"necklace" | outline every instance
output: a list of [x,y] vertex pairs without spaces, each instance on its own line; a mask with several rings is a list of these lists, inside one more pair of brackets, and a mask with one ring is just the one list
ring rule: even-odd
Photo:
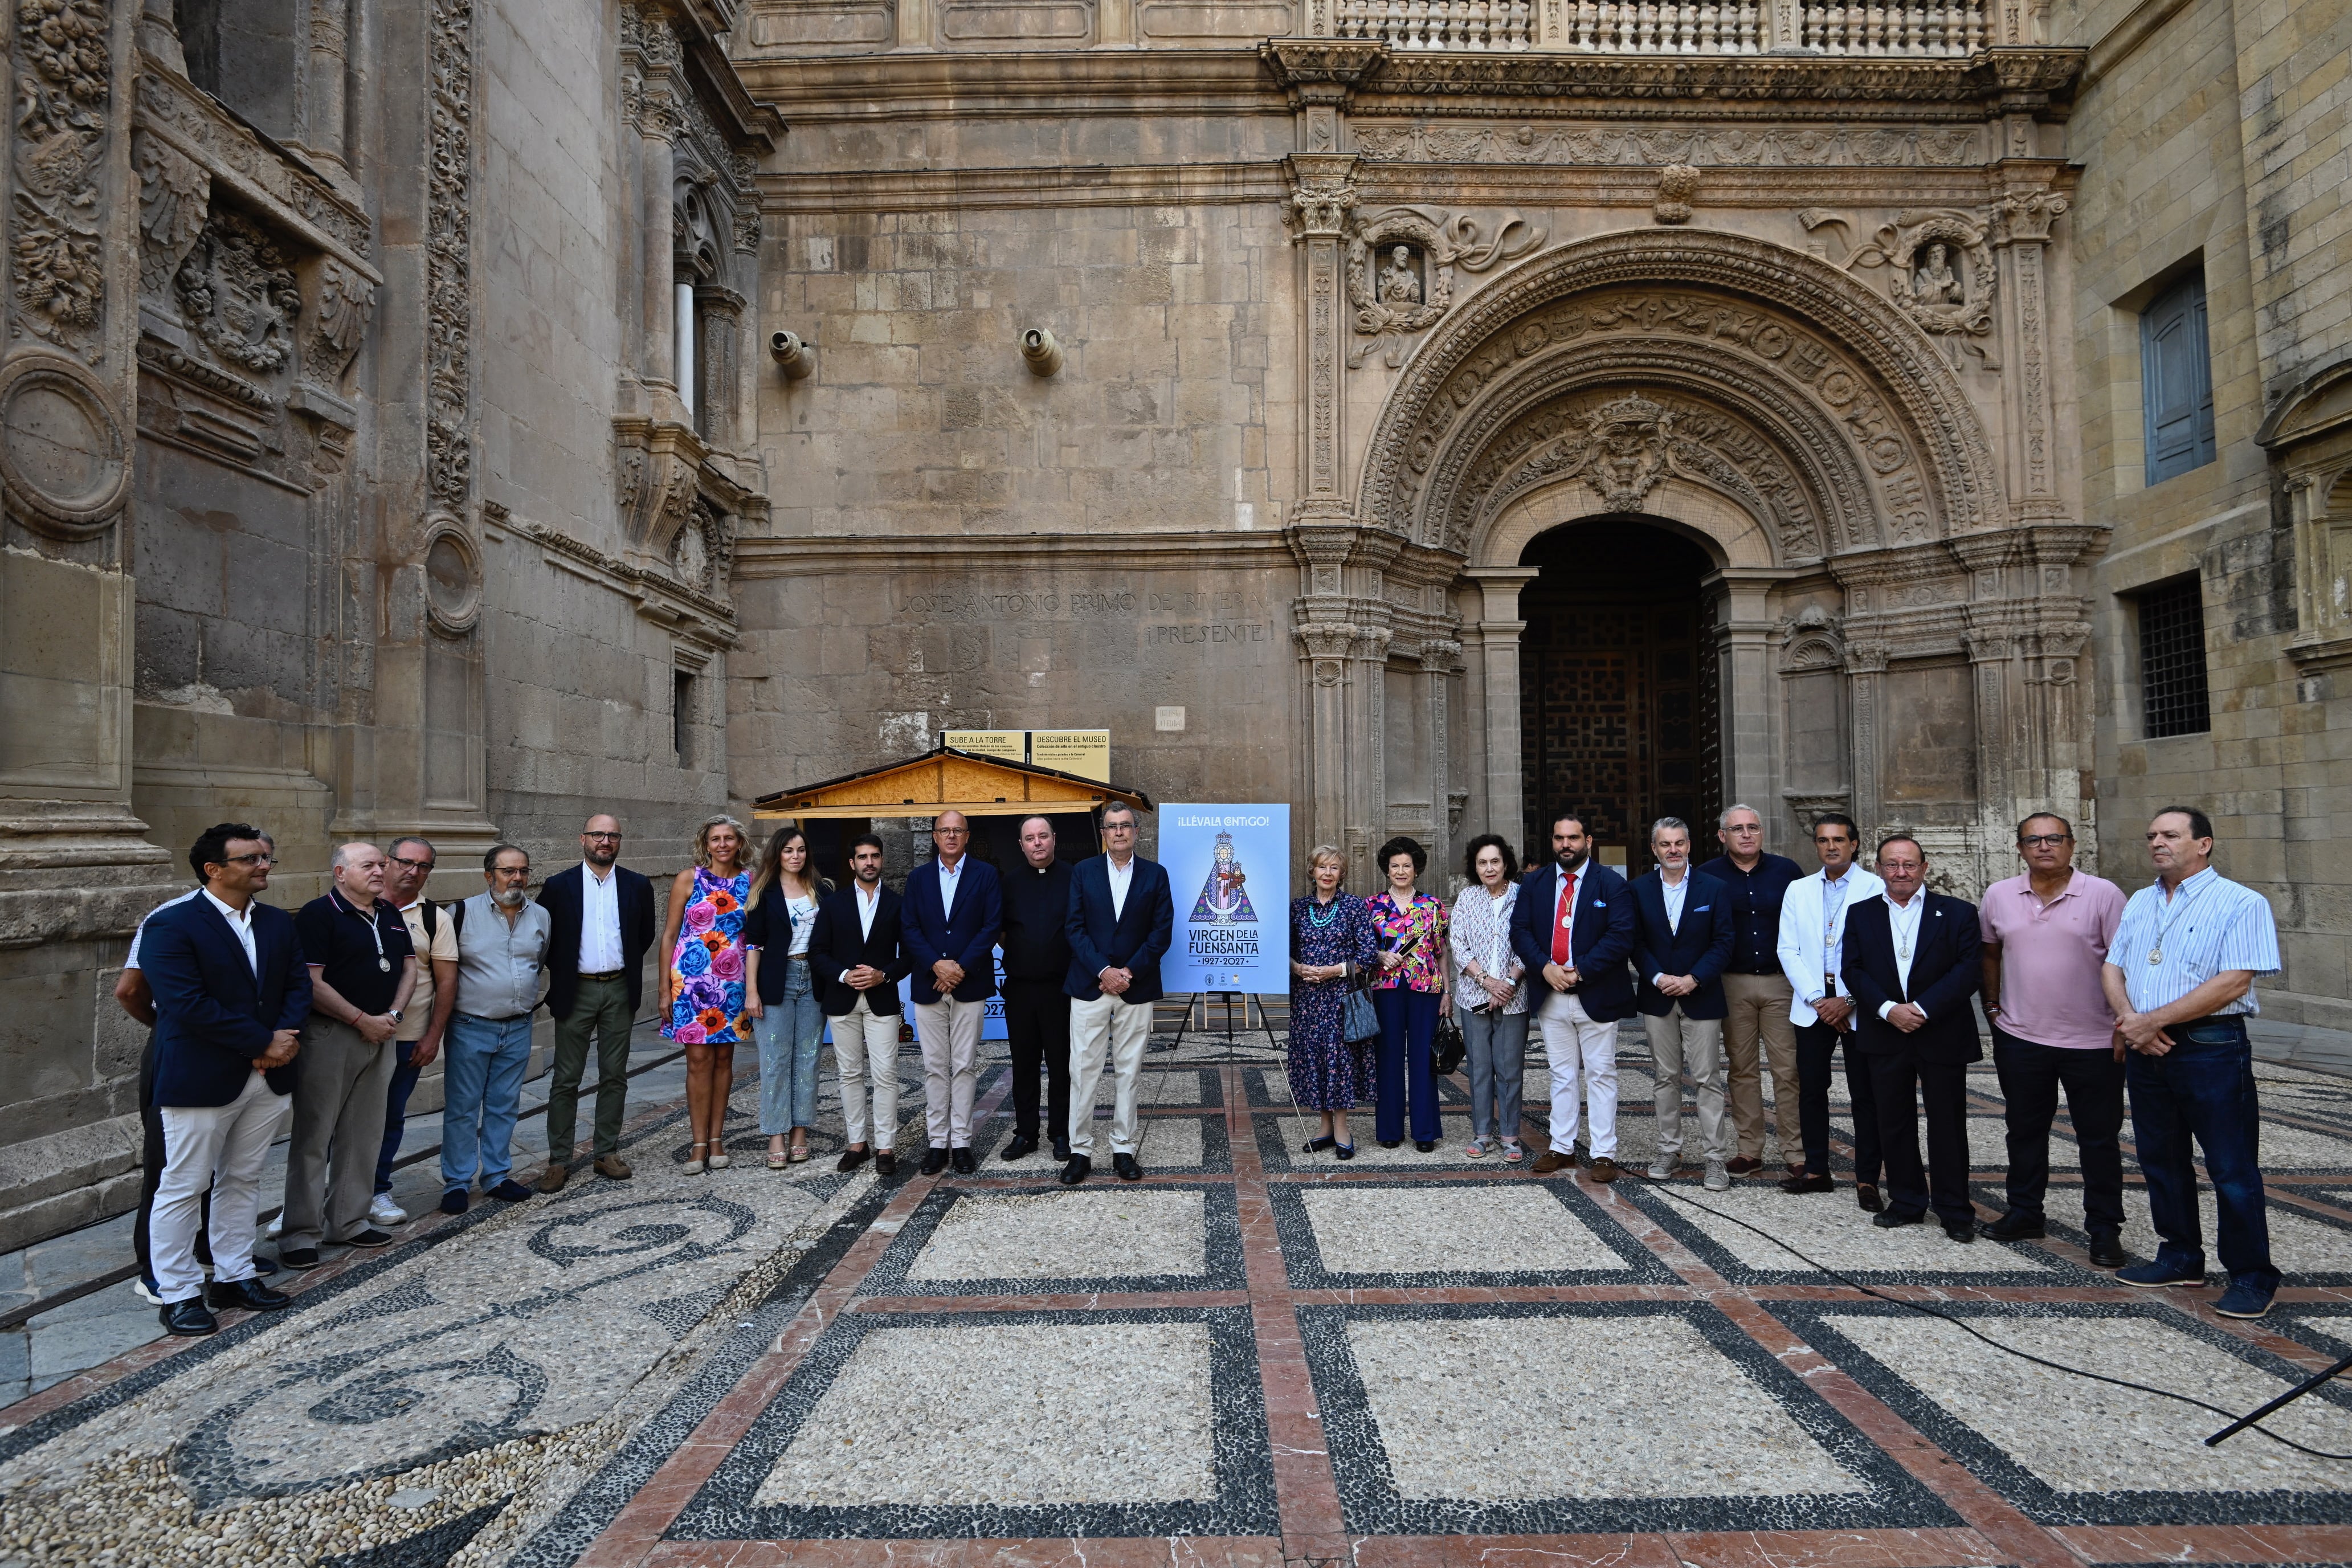
[[2162,922],[2155,943],[2147,954],[2147,962],[2152,966],[2160,965],[2163,961],[2164,945],[2173,926],[2186,910],[2190,901],[2185,893],[2185,880],[2183,886],[2173,890],[2168,901],[2174,905],[2170,917]]
[[1320,907],[1328,912],[1318,912],[1318,907],[1310,900],[1308,916],[1311,925],[1318,929],[1328,927],[1337,917],[1339,908],[1336,898],[1328,905]]

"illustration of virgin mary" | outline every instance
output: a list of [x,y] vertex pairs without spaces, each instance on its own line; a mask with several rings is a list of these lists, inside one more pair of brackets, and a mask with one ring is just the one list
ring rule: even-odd
[[1216,837],[1213,862],[1192,915],[1192,921],[1254,922],[1257,920],[1245,890],[1246,874],[1235,856],[1231,832],[1220,832]]

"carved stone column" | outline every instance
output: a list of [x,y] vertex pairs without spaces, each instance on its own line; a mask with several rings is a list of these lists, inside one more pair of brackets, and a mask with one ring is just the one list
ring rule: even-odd
[[672,142],[683,129],[683,96],[691,90],[683,77],[683,50],[666,7],[650,5],[622,6],[620,59],[627,122],[635,132],[640,231],[636,249],[641,273],[639,297],[643,331],[636,357],[638,379],[655,392],[656,418],[689,423],[675,377],[677,318],[674,247],[676,156]]
[[1745,802],[1762,814],[1773,813],[1780,777],[1780,682],[1773,668],[1769,597],[1776,582],[1790,574],[1776,569],[1723,568],[1710,576],[1704,586],[1723,595],[1716,616],[1718,706],[1722,748],[1721,797],[1726,805]]
[[1306,409],[1299,515],[1329,516],[1348,514],[1352,486],[1347,472],[1341,353],[1344,310],[1344,230],[1357,196],[1350,181],[1356,161],[1352,154],[1299,153],[1286,160],[1292,184],[1291,209],[1302,250],[1302,289],[1306,323]]
[[1307,773],[1299,793],[1309,804],[1300,826],[1306,844],[1335,843],[1349,854],[1351,875],[1362,872],[1385,826],[1385,673],[1391,633],[1380,575],[1402,545],[1394,536],[1359,530],[1349,521],[1308,521],[1288,531],[1307,589],[1291,606],[1302,674],[1302,710],[1307,721]]
[[1465,573],[1480,592],[1479,619],[1466,633],[1475,645],[1483,675],[1483,735],[1474,731],[1474,744],[1483,745],[1485,819],[1478,831],[1499,832],[1517,843],[1525,832],[1520,637],[1526,626],[1518,613],[1518,597],[1525,585],[1539,574],[1538,568],[1474,568]]
[[1888,649],[1881,643],[1853,643],[1847,647],[1845,664],[1850,682],[1850,720],[1852,727],[1852,814],[1867,833],[1881,820],[1881,685],[1888,662]]
[[308,72],[303,93],[304,150],[341,171],[346,163],[346,82],[349,53],[350,0],[308,0]]
[[1431,813],[1433,875],[1439,879],[1433,885],[1442,887],[1446,867],[1451,865],[1454,830],[1448,801],[1453,792],[1450,764],[1449,701],[1451,679],[1462,652],[1462,644],[1446,638],[1424,637],[1420,647],[1418,693],[1426,720],[1427,774]]
[[[2054,520],[2067,513],[2060,496],[2060,458],[2052,345],[2053,309],[2046,262],[2053,224],[2070,205],[2065,196],[2037,186],[2012,191],[1992,204],[1991,243],[2000,265],[2004,348],[2014,387],[2004,401],[2012,460],[2010,485],[2013,513],[2022,520]],[[2041,173],[2040,165],[2028,165],[2021,174]]]

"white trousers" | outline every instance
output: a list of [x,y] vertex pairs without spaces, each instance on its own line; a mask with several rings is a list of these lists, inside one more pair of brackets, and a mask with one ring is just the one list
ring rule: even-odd
[[899,1018],[873,1013],[866,995],[859,995],[851,1013],[829,1018],[840,1082],[847,1143],[854,1144],[868,1142],[868,1102],[869,1082],[872,1106],[872,1147],[880,1152],[892,1151],[898,1122],[898,1079],[896,1067]]
[[1552,1149],[1564,1154],[1572,1152],[1579,1125],[1580,1101],[1590,1102],[1590,1149],[1592,1158],[1614,1157],[1617,1147],[1616,1122],[1618,1080],[1615,1057],[1617,1025],[1591,1021],[1580,999],[1569,993],[1552,992],[1548,988],[1536,1016],[1550,1074],[1549,1140]]
[[1134,1154],[1139,1143],[1137,1093],[1140,1063],[1150,1035],[1153,1008],[1150,1004],[1131,1005],[1107,994],[1092,1001],[1073,998],[1070,1002],[1071,1070],[1069,1145],[1073,1156],[1092,1156],[1094,1146],[1093,1128],[1099,1079],[1108,1058],[1114,1076],[1114,1108],[1109,1134],[1113,1153]]
[[964,1148],[970,1146],[978,1051],[986,1005],[984,1001],[964,1002],[944,997],[937,1003],[915,1005],[926,1092],[926,1123],[930,1148]]
[[236,1100],[222,1107],[160,1107],[166,1158],[150,1215],[151,1264],[159,1295],[167,1304],[201,1297],[205,1277],[194,1253],[202,1200],[207,1189],[213,1194],[209,1237],[215,1280],[233,1282],[255,1278],[251,1254],[257,1220],[257,1184],[270,1145],[290,1114],[291,1096],[271,1092],[261,1072],[252,1072]]

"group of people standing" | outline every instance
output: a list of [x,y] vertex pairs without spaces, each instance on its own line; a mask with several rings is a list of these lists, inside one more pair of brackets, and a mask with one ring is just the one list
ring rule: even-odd
[[[1369,1098],[1381,1145],[1433,1152],[1442,1134],[1431,1042],[1447,1010],[1462,1033],[1471,1098],[1468,1159],[1522,1163],[1522,1064],[1531,1019],[1550,1072],[1548,1140],[1530,1167],[1538,1175],[1580,1166],[1596,1184],[1617,1181],[1617,1025],[1641,1016],[1654,1060],[1656,1146],[1645,1174],[1664,1182],[1683,1165],[1682,1080],[1691,1080],[1705,1188],[1765,1173],[1764,1073],[1769,1071],[1790,1194],[1831,1193],[1831,1086],[1841,1054],[1853,1121],[1853,1184],[1859,1207],[1887,1229],[1937,1221],[1954,1243],[2043,1237],[2051,1130],[2063,1089],[2080,1152],[2088,1259],[2132,1286],[2202,1286],[2206,1264],[2191,1150],[2201,1151],[2217,1200],[2222,1315],[2263,1316],[2281,1281],[2269,1252],[2248,1019],[2257,1011],[2252,982],[2280,968],[2274,920],[2266,900],[2212,868],[2212,824],[2196,807],[2167,807],[2146,830],[2154,883],[2133,896],[2073,866],[2076,839],[2065,818],[2038,812],[2017,827],[2025,872],[1988,888],[1981,907],[1927,889],[1927,853],[1910,835],[1888,835],[1864,870],[1853,820],[1831,813],[1813,823],[1814,872],[1764,850],[1761,814],[1735,805],[1717,822],[1722,855],[1694,867],[1689,825],[1667,816],[1650,827],[1654,868],[1632,881],[1597,861],[1583,816],[1563,810],[1551,822],[1552,860],[1521,876],[1509,843],[1487,834],[1467,847],[1467,884],[1451,905],[1417,889],[1427,853],[1412,838],[1391,839],[1375,857],[1388,886],[1362,900],[1344,890],[1345,857],[1330,845],[1311,853],[1313,889],[1291,908],[1294,989],[1288,1060],[1293,1101],[1322,1119],[1306,1151],[1354,1157],[1348,1114]],[[2007,1213],[1980,1227],[1969,1194],[1967,1068],[1983,1057],[1979,996],[2004,1100]],[[2154,1260],[2132,1266],[2123,1248],[2122,1130],[2126,1096],[2159,1248]]]

